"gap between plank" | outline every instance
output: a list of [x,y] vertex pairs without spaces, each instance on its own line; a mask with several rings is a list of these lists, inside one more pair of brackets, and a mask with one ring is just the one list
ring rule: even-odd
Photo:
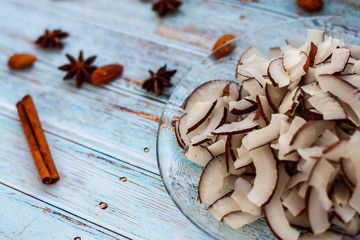
[[[158,98],[146,95],[145,95],[141,92],[132,90],[131,88],[129,92],[129,88],[125,88],[121,85],[117,86],[113,86],[109,85],[105,86],[106,85],[95,85],[99,88],[101,88],[105,90],[114,92],[119,93],[123,93],[134,96],[138,97],[140,100],[145,99],[149,100],[148,102],[152,101],[154,106],[155,105],[163,107],[163,106],[167,103],[168,99]],[[10,52],[17,52],[13,49],[9,48],[5,46],[0,45],[0,49],[6,50],[5,51],[5,52],[10,54]],[[57,66],[53,65],[50,63],[45,61],[38,57],[38,62],[41,63],[45,63],[47,64],[43,66],[51,66],[55,68],[57,68]],[[124,81],[125,81],[123,77],[121,77],[117,80]],[[6,68],[1,67],[0,69],[3,70],[8,70],[8,68],[4,69]],[[17,72],[13,74],[17,75]]]
[[[287,11],[279,11],[276,9],[269,7],[268,7],[261,3],[249,3],[245,5],[244,3],[242,4],[239,3],[239,1],[233,0],[220,0],[220,2],[225,2],[230,5],[236,5],[240,4],[241,6],[245,8],[254,9],[264,12],[268,13],[272,13],[272,14],[284,17],[287,17],[291,19],[295,19],[299,17],[300,16],[296,14],[292,14]],[[217,2],[219,2],[218,0]]]
[[[87,222],[95,225],[101,228],[111,232],[118,235],[122,237],[130,240],[135,239],[135,235],[130,237],[124,235],[124,233],[121,233],[111,229],[112,228],[105,227],[103,223],[101,222],[97,223],[97,221],[92,219],[93,220],[90,220],[84,217],[82,217],[78,214],[76,214],[65,209],[61,207],[59,207],[54,204],[47,201],[34,196],[29,193],[28,193],[20,188],[16,188],[16,187],[11,185],[5,181],[4,180],[0,180],[0,184],[4,186],[27,196],[40,202],[41,202],[66,213],[70,215],[81,219]],[[136,237],[138,240],[139,238]]]
[[[192,53],[201,56],[205,57],[209,55],[208,51],[199,48],[195,48],[190,45],[172,41],[168,39],[163,39],[155,35],[151,38],[145,37],[146,34],[136,34],[116,28],[116,29],[108,27],[103,23],[101,19],[91,16],[91,19],[96,19],[102,22],[90,22],[84,21],[79,18],[74,17],[74,14],[69,14],[51,11],[50,9],[45,6],[35,5],[31,3],[22,1],[15,0],[10,2],[15,2],[22,5],[34,8],[66,17],[81,22],[99,27],[105,29],[115,32],[121,33],[130,36],[160,45],[165,46],[170,48]],[[69,11],[67,8],[65,11]],[[85,16],[90,17],[86,15],[82,15]]]
[[[55,126],[60,131],[53,131],[44,128],[45,131],[63,139],[67,140],[93,150],[99,153],[102,153],[115,159],[129,164],[138,168],[145,170],[154,174],[159,175],[158,169],[145,164],[141,165],[143,166],[138,166],[133,164],[129,157],[133,157],[138,159],[142,159],[144,163],[152,163],[149,165],[153,165],[155,158],[150,158],[154,161],[149,161],[150,156],[143,157],[143,153],[142,152],[131,149],[124,145],[121,145],[123,152],[130,154],[127,156],[125,156],[123,160],[118,157],[113,156],[111,153],[106,153],[100,150],[96,150],[95,144],[92,148],[91,146],[85,145],[84,140],[80,143],[68,137],[68,135],[59,133],[61,130],[68,131],[67,126],[53,124],[52,122],[43,121],[50,125]],[[4,116],[9,117],[17,121],[19,121],[16,111],[15,105],[8,102],[0,101],[0,113],[2,112]],[[83,139],[88,139],[92,137],[87,134],[83,134],[82,132],[77,132],[77,136],[78,135]],[[142,96],[133,94],[138,97],[140,101],[144,101]],[[160,102],[155,102],[158,103],[154,106],[160,104],[163,108],[164,104]],[[98,139],[93,139],[93,142],[96,143]],[[108,143],[111,145],[106,145],[111,147],[114,144]],[[116,147],[120,147],[118,143],[116,143]],[[125,90],[124,93],[129,94]],[[119,89],[120,92],[124,90]],[[138,116],[142,118],[144,117]]]
[[[66,137],[53,132],[46,129],[44,129],[44,133],[45,132],[52,135],[64,140],[72,143],[97,153],[99,153],[112,159],[129,165],[137,169],[139,169],[149,173],[153,174],[157,176],[160,176],[159,172],[156,172],[145,168],[140,166],[134,165],[133,163],[126,161],[122,160],[111,155],[103,152],[94,148],[92,148],[81,143],[75,141]],[[14,112],[10,112],[14,114],[9,114],[9,113],[5,111],[1,111],[1,108],[0,109],[0,115],[4,116],[5,117],[16,121],[19,122],[19,118],[16,116]],[[130,151],[133,149],[129,149]],[[15,111],[15,106],[14,109]]]

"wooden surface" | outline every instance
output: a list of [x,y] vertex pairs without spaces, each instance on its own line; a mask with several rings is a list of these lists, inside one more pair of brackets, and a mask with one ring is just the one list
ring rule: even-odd
[[[360,4],[358,0],[340,0],[326,1],[325,7],[321,12],[310,14],[302,10],[291,0],[263,0],[253,3],[244,3],[238,0],[186,0],[177,14],[159,20],[151,9],[151,2],[136,0],[0,0],[0,150],[0,239],[73,239],[77,237],[88,239],[210,239],[207,235],[190,223],[175,206],[163,187],[157,166],[155,148],[158,123],[163,107],[174,88],[169,88],[161,98],[142,90],[141,84],[148,75],[147,70],[157,68],[166,63],[170,69],[179,69],[173,80],[174,86],[183,78],[192,66],[208,55],[216,39],[224,33],[232,33],[239,37],[248,31],[281,21],[302,16],[333,15],[360,15]],[[28,93],[33,96],[55,161],[61,176],[61,182],[48,186],[41,184],[16,112],[15,103]],[[85,83],[81,89],[75,89],[73,81],[62,82],[63,73],[56,68],[66,62],[65,53],[76,55],[82,48],[86,56],[98,54],[95,64],[102,65],[114,62],[124,64],[125,70],[121,78],[108,85],[98,87]],[[45,51],[34,47],[33,42],[47,28],[61,28],[71,34],[65,41],[65,49],[58,51]],[[39,59],[32,68],[20,71],[10,70],[6,64],[9,56],[17,52],[34,53]],[[103,210],[98,207],[100,202],[108,203],[108,208]],[[125,176],[127,181],[120,181]],[[144,147],[151,151],[145,152]]]

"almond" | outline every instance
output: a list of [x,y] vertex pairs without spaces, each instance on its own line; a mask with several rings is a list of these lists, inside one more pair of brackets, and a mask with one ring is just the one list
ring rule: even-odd
[[320,10],[323,6],[324,4],[323,0],[297,0],[297,4],[302,8],[307,11],[316,11]]
[[20,69],[29,67],[33,65],[33,64],[36,60],[36,56],[30,54],[24,53],[18,53],[20,54],[15,54],[10,57],[8,61],[8,66],[15,69]]
[[214,45],[212,50],[214,51],[213,54],[216,58],[221,58],[229,54],[233,49],[235,45],[235,43],[231,43],[227,44],[225,43],[227,43],[232,40],[235,39],[235,36],[231,34],[226,34],[219,38],[215,44]]
[[107,65],[97,68],[91,75],[91,77],[90,82],[97,85],[101,84],[105,84],[110,82],[112,81],[122,74],[123,68],[123,66],[119,64],[109,64],[111,65]]

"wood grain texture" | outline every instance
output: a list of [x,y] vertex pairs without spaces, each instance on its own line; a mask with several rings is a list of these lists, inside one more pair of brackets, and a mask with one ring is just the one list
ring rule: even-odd
[[[25,240],[34,239],[35,235],[37,240],[59,239],[59,235],[63,239],[67,239],[71,240],[77,237],[81,237],[83,239],[104,240],[129,239],[120,235],[102,228],[103,227],[98,226],[53,206],[33,198],[23,193],[8,187],[6,185],[0,184],[0,217],[1,221],[0,228],[0,239],[10,239]],[[49,228],[49,226],[57,226],[53,228]]]
[[[300,17],[298,16],[304,17],[323,16],[330,15],[339,16],[343,15],[352,16],[359,16],[360,2],[357,0],[324,0],[324,7],[320,11],[314,12],[309,12],[304,10],[297,5],[296,0],[259,0],[255,2],[247,5],[254,7],[254,8],[281,14],[288,16],[295,17]],[[238,0],[223,0],[225,1],[234,3]]]
[[[46,82],[51,76],[34,78],[23,72],[11,72],[11,78],[1,66],[0,77],[3,85],[0,89],[0,101],[1,111],[10,116],[17,117],[14,104],[26,94],[32,94],[44,129],[70,140],[119,158],[153,172],[158,172],[156,162],[155,142],[158,123],[158,118],[161,114],[162,104],[142,100],[139,96],[129,94],[123,91],[111,91],[91,85],[86,85],[79,90],[61,81],[52,81]],[[36,71],[42,72],[40,61],[36,66]],[[146,146],[151,150],[145,156],[143,150]]]
[[[161,179],[158,175],[148,172],[92,150],[83,146],[78,145],[48,133],[46,135],[53,157],[61,177],[61,181],[49,186],[42,184],[36,170],[19,122],[4,116],[0,115],[0,129],[3,129],[0,139],[0,151],[4,154],[0,154],[0,183],[8,185],[38,199],[112,231],[131,238],[156,239],[203,239],[207,236],[189,222],[178,210],[169,197],[163,186]],[[108,203],[108,208],[103,210],[98,207],[100,202]],[[120,177],[127,177],[127,182],[120,181]],[[156,228],[156,232],[151,231]]]
[[[0,150],[0,238],[25,239],[70,239],[81,234],[82,239],[121,239],[121,235],[136,239],[209,239],[206,235],[189,222],[174,205],[165,190],[158,174],[155,149],[158,121],[164,104],[175,88],[169,88],[161,98],[142,90],[141,84],[148,75],[147,70],[157,68],[167,62],[169,68],[177,68],[178,72],[173,80],[175,86],[197,62],[209,54],[213,44],[219,36],[229,32],[240,36],[247,31],[298,16],[337,15],[345,14],[359,16],[359,2],[355,0],[329,0],[321,12],[309,14],[297,7],[294,0],[259,0],[254,3],[243,3],[238,0],[186,0],[178,13],[160,20],[152,10],[150,1],[134,0],[74,0],[70,1],[62,0],[2,0],[0,11]],[[14,104],[28,92],[33,96],[56,163],[62,177],[61,181],[52,186],[45,186],[41,184],[20,126]],[[63,73],[56,68],[66,62],[65,53],[77,55],[82,48],[87,56],[98,54],[97,66],[116,62],[125,65],[125,70],[121,78],[108,85],[97,87],[86,83],[82,89],[74,89],[74,82],[62,82]],[[33,41],[46,29],[62,28],[70,33],[63,50],[56,51],[40,50],[33,45]],[[35,53],[39,59],[32,68],[20,71],[9,70],[6,65],[7,57],[16,52],[26,52]],[[100,201],[106,202],[109,207],[103,210],[98,207]],[[127,177],[127,182],[121,182],[120,177]],[[146,147],[151,150],[146,153],[142,150]],[[51,229],[48,235],[43,229]]]
[[[27,93],[32,93],[35,98],[45,98],[38,107],[41,115],[45,122],[44,127],[57,134],[111,155],[125,159],[138,158],[137,165],[154,172],[158,172],[155,160],[155,151],[150,151],[145,159],[140,156],[145,147],[155,150],[155,140],[158,120],[161,114],[163,104],[151,100],[154,95],[144,92],[140,87],[142,80],[136,81],[133,79],[146,79],[148,69],[167,63],[169,67],[177,68],[178,72],[173,80],[175,85],[195,63],[199,61],[205,55],[197,55],[193,52],[183,51],[177,48],[169,47],[147,40],[141,39],[104,27],[64,17],[58,9],[52,11],[44,10],[12,1],[5,1],[0,11],[5,20],[0,23],[0,29],[3,34],[0,40],[0,55],[1,61],[6,62],[8,56],[14,52],[21,51],[35,52],[39,60],[32,69],[20,72],[10,72],[10,79],[8,69],[4,66],[4,79],[9,82],[4,88],[0,89],[5,94],[0,94],[0,104],[9,106]],[[64,53],[69,52],[76,55],[83,45],[87,45],[85,54],[91,55],[102,49],[96,62],[106,64],[116,59],[126,66],[123,76],[130,82],[119,80],[112,84],[102,88],[87,85],[79,90],[73,88],[74,82],[63,83],[61,79],[64,74],[56,69],[65,62]],[[44,25],[44,19],[48,19],[46,27],[55,28],[61,27],[72,34],[66,41],[66,48],[61,51],[45,51],[34,48],[33,41],[34,33],[43,31]],[[77,116],[66,116],[68,112],[76,112]],[[101,36],[98,38],[88,38],[89,35]],[[173,91],[165,92],[165,99]],[[57,100],[62,99],[61,104],[56,104]],[[17,89],[16,85],[25,86]],[[93,9],[90,1],[89,9]],[[144,134],[149,137],[143,139]],[[113,41],[120,38],[122,41]],[[151,16],[155,14],[150,11]]]
[[[67,53],[77,56],[80,50],[83,48],[85,56],[98,55],[94,65],[103,65],[113,63],[119,63],[125,66],[122,79],[120,79],[107,86],[115,91],[120,88],[130,92],[165,102],[168,97],[172,92],[173,88],[168,89],[171,91],[165,91],[163,97],[155,97],[152,93],[148,93],[141,88],[141,83],[149,76],[148,69],[155,69],[167,63],[169,68],[179,69],[172,81],[175,85],[181,80],[194,64],[199,61],[208,54],[198,52],[186,51],[182,48],[175,48],[153,41],[129,35],[118,30],[115,27],[94,21],[85,16],[81,17],[75,14],[61,14],[57,8],[50,10],[44,10],[37,8],[37,4],[33,6],[24,5],[22,2],[10,1],[5,0],[2,4],[0,11],[3,20],[0,24],[0,30],[2,34],[0,45],[7,49],[9,54],[20,51],[28,51],[36,54],[39,60],[38,62],[43,62],[48,68],[43,71],[52,75],[54,79],[47,79],[48,82],[55,80],[60,82],[65,72],[58,71],[57,67],[67,62],[64,54]],[[34,47],[33,41],[44,31],[44,27],[49,29],[61,28],[69,32],[70,36],[65,41],[65,49],[56,51],[44,50]],[[39,79],[42,75],[34,75]]]
[[[37,1],[36,3],[30,0],[20,2],[49,11],[54,11],[58,14],[69,16],[79,19],[81,15],[86,19],[91,19],[91,24],[99,24],[124,33],[141,38],[148,39],[162,44],[176,47],[188,51],[204,53],[209,53],[217,38],[226,33],[232,33],[239,36],[247,31],[259,27],[264,26],[270,22],[287,20],[284,16],[247,7],[236,2],[232,3],[219,0],[185,0],[177,13],[162,19],[158,19],[155,12],[151,11],[152,1],[126,0],[109,0],[102,4],[95,0],[86,1],[86,8],[78,4],[77,5],[70,1],[61,1],[51,2],[44,0]],[[261,17],[263,21],[255,21]]]

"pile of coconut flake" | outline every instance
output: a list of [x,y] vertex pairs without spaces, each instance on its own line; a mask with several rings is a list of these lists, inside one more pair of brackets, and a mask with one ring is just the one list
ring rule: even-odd
[[[273,233],[281,239],[340,239],[345,235],[356,236],[360,231],[360,132],[360,46],[345,44],[343,40],[326,35],[323,30],[308,30],[306,39],[302,42],[298,36],[287,40],[287,46],[270,49],[270,60],[255,47],[248,48],[239,59],[236,71],[236,78],[243,84],[225,80],[216,80],[210,81],[196,88],[184,102],[183,107],[186,112],[176,124],[176,135],[179,145],[183,148],[188,159],[205,167],[199,181],[198,196],[201,203],[209,204],[209,211],[219,220],[236,229],[251,223],[264,216]],[[301,235],[297,228],[306,229],[312,231]]]

